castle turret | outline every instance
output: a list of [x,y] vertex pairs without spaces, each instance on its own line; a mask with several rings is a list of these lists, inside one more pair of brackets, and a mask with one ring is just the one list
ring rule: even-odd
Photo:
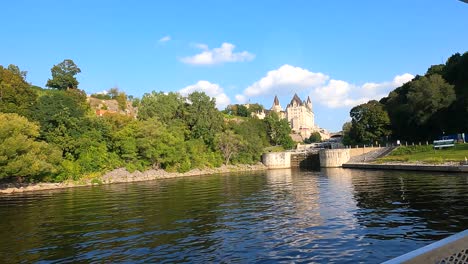
[[275,95],[274,101],[272,107],[271,106],[271,111],[279,112],[283,111],[283,110],[280,104],[277,96]]
[[307,105],[309,109],[313,111],[312,106],[312,102],[309,96],[307,98],[306,105]]

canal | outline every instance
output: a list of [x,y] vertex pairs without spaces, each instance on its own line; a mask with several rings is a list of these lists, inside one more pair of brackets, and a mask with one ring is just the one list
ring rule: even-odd
[[201,176],[134,183],[106,185],[0,196],[0,262],[5,263],[74,263],[79,262],[184,263],[282,263],[355,263],[359,262],[379,263],[468,228],[468,174],[427,173],[392,171],[370,171],[343,169],[327,169],[320,172],[292,170],[275,170],[262,172]]

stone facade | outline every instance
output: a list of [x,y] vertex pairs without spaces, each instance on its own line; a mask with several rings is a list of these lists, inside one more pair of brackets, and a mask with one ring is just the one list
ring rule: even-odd
[[329,135],[328,131],[320,128],[315,124],[315,118],[313,110],[312,102],[309,96],[306,101],[302,101],[297,94],[294,94],[293,98],[287,106],[285,110],[281,107],[279,100],[277,96],[274,98],[272,107],[268,110],[262,110],[261,112],[253,113],[252,112],[252,116],[256,116],[257,118],[262,119],[271,112],[276,112],[280,119],[287,119],[289,123],[294,134],[298,137],[297,139],[293,138],[294,140],[298,142],[310,137],[311,133],[316,132],[320,132],[322,139],[328,139]]
[[312,108],[312,103],[309,96],[306,101],[303,101],[295,94],[291,101],[288,105],[286,109],[286,115],[289,123],[293,132],[299,134],[304,138],[310,137],[311,133],[317,130],[315,126],[314,118],[314,114]]

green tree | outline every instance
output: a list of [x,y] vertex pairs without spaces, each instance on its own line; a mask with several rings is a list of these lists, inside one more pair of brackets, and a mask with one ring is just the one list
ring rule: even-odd
[[390,127],[390,120],[388,114],[385,110],[382,104],[374,100],[367,103],[359,105],[351,109],[350,114],[352,121],[352,126],[350,132],[350,136],[354,141],[364,143],[372,143],[379,140],[391,134]]
[[215,143],[216,147],[220,150],[223,156],[225,161],[225,165],[229,164],[230,161],[233,156],[237,155],[244,145],[244,141],[243,141],[242,137],[236,134],[231,130],[227,130],[225,131],[217,134],[215,139]]
[[261,160],[261,156],[265,147],[270,146],[269,140],[267,132],[267,127],[266,123],[262,120],[255,118],[250,118],[240,122],[235,122],[233,121],[228,124],[229,128],[242,137],[245,143],[240,152],[234,157],[233,162],[245,164],[250,164],[259,162]]
[[8,70],[17,75],[22,77],[23,80],[25,80],[27,75],[27,71],[22,71],[18,66],[13,64],[9,64],[7,68]]
[[206,145],[202,139],[191,139],[185,142],[186,150],[187,155],[190,160],[190,168],[218,167],[222,165],[223,159],[218,151],[213,151]]
[[454,85],[454,89],[456,94],[456,99],[449,108],[444,118],[448,131],[453,132],[468,131],[468,52],[466,52],[462,55],[457,53],[450,57],[445,65],[443,73],[443,77],[449,84]]
[[186,106],[184,116],[187,124],[191,132],[191,138],[195,139],[202,138],[209,146],[213,147],[213,141],[216,134],[221,131],[224,123],[222,115],[216,108],[216,103],[214,98],[211,98],[202,92],[193,92],[187,98],[189,102]]
[[242,117],[246,117],[250,116],[250,112],[248,108],[246,106],[242,105],[238,105],[237,111],[237,115]]
[[74,76],[81,72],[80,68],[70,59],[65,59],[64,61],[56,65],[51,68],[52,79],[48,79],[46,86],[52,88],[63,90],[77,88],[79,83]]
[[305,143],[313,143],[320,142],[321,140],[321,136],[319,132],[315,132],[311,133],[310,137],[305,140]]
[[134,98],[130,101],[132,102],[132,106],[134,107],[138,107],[139,109],[141,102],[142,101],[138,98]]
[[256,103],[254,104],[250,104],[249,107],[249,116],[250,114],[251,113],[260,112],[260,111],[264,110],[264,106],[260,104]]
[[0,178],[15,177],[19,178],[28,177],[42,177],[47,175],[56,173],[61,160],[61,152],[56,148],[44,142],[36,141],[39,131],[39,126],[16,114],[8,114],[0,113]]
[[112,88],[107,91],[107,93],[110,97],[110,99],[114,99],[118,96],[120,92],[118,88],[116,87]]
[[236,115],[237,113],[237,104],[233,104],[235,105],[230,105],[226,106],[226,107],[222,112],[229,115]]
[[31,108],[34,104],[37,97],[36,93],[24,79],[22,73],[17,66],[11,65],[6,69],[0,66],[0,112],[9,113],[17,113],[24,116],[29,116],[31,112]]
[[123,111],[127,109],[127,96],[125,92],[121,91],[116,87],[115,87],[108,90],[106,95],[104,96],[109,97],[106,99],[112,99],[117,101],[119,108],[119,109]]
[[181,117],[182,109],[184,105],[184,98],[177,93],[171,92],[166,94],[162,92],[157,92],[153,91],[152,93],[148,93],[144,94],[139,104],[138,118],[141,120],[146,120],[156,118],[160,120],[164,123],[168,123],[170,120]]
[[428,69],[425,75],[426,76],[432,75],[434,74],[443,75],[445,71],[445,65],[443,64],[439,64],[437,65],[433,65],[429,68]]
[[61,148],[66,152],[71,152],[76,138],[84,132],[86,128],[82,123],[89,108],[89,106],[86,102],[86,95],[81,91],[73,89],[65,91],[57,90],[48,90],[46,94],[38,98],[37,103],[33,108],[32,119],[40,123],[41,133],[41,138],[46,140],[47,142],[55,144]]
[[351,137],[350,133],[352,128],[352,123],[350,122],[345,122],[342,127],[343,140],[342,141],[344,145],[355,145],[356,143]]
[[388,112],[391,121],[392,133],[394,138],[410,140],[430,140],[438,138],[443,132],[450,133],[457,133],[468,130],[468,88],[468,74],[468,53],[461,55],[457,53],[449,58],[446,64],[432,65],[427,71],[425,76],[416,76],[413,80],[390,92],[389,96],[381,100]]
[[290,136],[291,130],[289,123],[286,119],[280,119],[275,112],[271,112],[265,119],[267,125],[267,129],[270,141],[273,145],[282,145],[286,149],[290,149],[294,146],[294,142]]
[[184,139],[179,135],[181,134],[172,133],[168,130],[167,126],[155,119],[152,119],[141,122],[137,122],[138,126],[135,135],[138,152],[139,156],[150,166],[154,168],[161,168],[169,170],[177,170],[177,166],[183,161],[185,152],[184,151]]
[[120,92],[115,98],[115,99],[118,103],[119,107],[119,109],[123,111],[127,109],[127,96],[124,92]]
[[455,99],[455,93],[452,85],[448,84],[439,74],[433,74],[427,77],[424,76],[411,82],[407,96],[408,100],[409,110],[413,113],[412,117],[415,123],[419,125],[423,125],[437,112],[445,108],[448,108]]

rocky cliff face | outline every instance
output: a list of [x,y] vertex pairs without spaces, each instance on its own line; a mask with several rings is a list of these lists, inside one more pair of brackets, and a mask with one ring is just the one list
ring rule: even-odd
[[126,106],[123,110],[119,105],[118,101],[113,99],[111,100],[104,100],[91,97],[87,97],[87,100],[90,105],[91,109],[93,109],[97,115],[101,116],[106,113],[116,113],[124,115],[132,116],[136,118],[138,113],[138,108],[132,106],[132,102],[126,102]]

